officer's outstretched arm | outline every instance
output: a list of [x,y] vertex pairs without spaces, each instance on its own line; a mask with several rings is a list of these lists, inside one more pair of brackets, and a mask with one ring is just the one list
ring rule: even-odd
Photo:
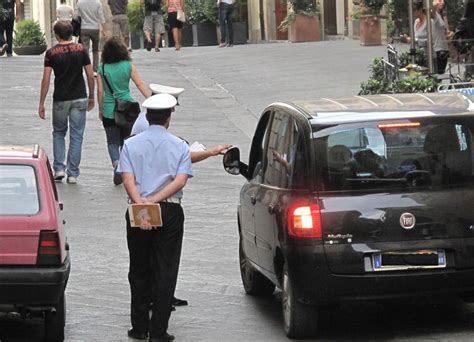
[[187,174],[178,174],[174,180],[168,184],[158,192],[152,195],[147,197],[148,200],[153,203],[157,203],[162,201],[172,196],[186,185],[189,175]]
[[233,146],[230,144],[219,144],[208,150],[202,151],[198,151],[190,152],[191,158],[191,162],[194,163],[204,160],[212,156],[216,156],[216,155],[220,154],[231,147]]

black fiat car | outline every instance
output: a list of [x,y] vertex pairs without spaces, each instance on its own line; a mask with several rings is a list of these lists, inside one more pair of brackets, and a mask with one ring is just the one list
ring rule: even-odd
[[474,122],[474,106],[468,97],[458,94],[400,94],[394,95],[360,96],[341,99],[324,99],[291,103],[275,103],[265,109],[258,123],[251,147],[248,165],[240,161],[240,151],[236,148],[229,150],[224,157],[224,167],[230,174],[241,174],[248,180],[241,190],[237,216],[240,240],[240,266],[243,285],[248,295],[270,295],[277,286],[282,289],[284,328],[289,337],[302,338],[316,334],[319,307],[347,300],[376,299],[446,293],[470,296],[474,294]]

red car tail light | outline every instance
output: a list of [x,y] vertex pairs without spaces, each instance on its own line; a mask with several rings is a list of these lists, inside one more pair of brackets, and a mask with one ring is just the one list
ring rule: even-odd
[[299,204],[290,208],[288,215],[288,232],[290,236],[302,238],[322,238],[321,216],[320,211],[320,206],[313,204]]
[[419,122],[411,122],[409,123],[398,123],[384,124],[380,124],[379,123],[378,128],[383,129],[388,129],[407,128],[416,128],[421,126],[421,123]]
[[41,231],[40,234],[37,262],[38,265],[60,265],[61,261],[61,255],[59,239],[58,232],[54,231]]

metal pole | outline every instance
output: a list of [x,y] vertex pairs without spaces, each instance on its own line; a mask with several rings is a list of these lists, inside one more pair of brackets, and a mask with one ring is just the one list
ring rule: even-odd
[[410,25],[410,38],[411,36],[410,43],[410,51],[409,53],[411,57],[411,64],[415,64],[415,59],[416,51],[415,44],[414,27],[413,8],[413,0],[408,0],[409,19]]
[[432,74],[434,70],[433,61],[433,40],[432,35],[431,14],[431,6],[432,8],[431,0],[427,0],[425,1],[426,5],[426,21],[428,32],[427,51],[428,65],[429,69],[429,73]]

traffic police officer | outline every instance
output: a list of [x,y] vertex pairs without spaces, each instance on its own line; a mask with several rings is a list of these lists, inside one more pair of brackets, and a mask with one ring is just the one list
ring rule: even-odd
[[[147,111],[146,116],[150,125],[147,131],[126,140],[121,152],[118,172],[122,173],[124,187],[132,203],[160,203],[162,215],[163,226],[155,229],[146,222],[139,228],[131,228],[128,211],[126,215],[127,229],[127,240],[130,260],[129,279],[131,294],[131,320],[132,328],[128,332],[128,337],[144,339],[149,335],[151,341],[167,341],[175,339],[167,331],[172,305],[172,300],[176,285],[183,237],[184,214],[181,205],[182,190],[192,173],[189,147],[185,142],[168,132],[172,112],[177,103],[176,99],[168,94],[157,94],[145,100],[143,106]],[[156,284],[153,291],[154,303],[151,317],[149,320],[149,289],[152,283]]]

